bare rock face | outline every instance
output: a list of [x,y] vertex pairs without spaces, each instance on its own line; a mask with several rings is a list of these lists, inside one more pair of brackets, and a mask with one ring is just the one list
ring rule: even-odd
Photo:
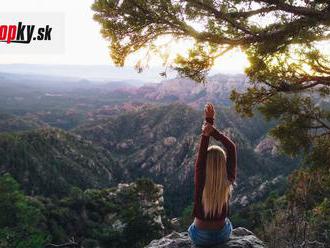
[[[260,240],[250,231],[242,227],[234,228],[231,239],[227,243],[211,247],[214,248],[265,248],[264,243]],[[154,240],[145,248],[197,248],[192,242],[189,237],[187,232],[177,233],[179,232],[172,232],[172,233],[158,240]]]
[[163,143],[165,146],[171,146],[175,144],[177,140],[176,139],[175,137],[170,137],[172,136],[164,138]]
[[267,137],[260,141],[260,143],[256,146],[254,151],[259,154],[263,154],[268,153],[274,156],[278,154],[278,143],[273,138]]

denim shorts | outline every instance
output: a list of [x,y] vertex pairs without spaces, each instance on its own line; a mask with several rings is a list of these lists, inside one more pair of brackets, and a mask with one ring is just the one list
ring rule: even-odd
[[233,228],[231,223],[229,219],[227,218],[226,217],[224,227],[220,229],[210,230],[205,230],[197,228],[195,224],[193,222],[188,229],[188,232],[189,236],[195,245],[202,246],[207,246],[219,244],[223,243],[229,240]]

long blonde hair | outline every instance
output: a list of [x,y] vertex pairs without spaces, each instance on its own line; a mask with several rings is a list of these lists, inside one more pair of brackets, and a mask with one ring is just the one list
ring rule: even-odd
[[202,200],[205,216],[209,216],[211,217],[221,213],[223,208],[226,203],[228,208],[228,203],[232,189],[232,186],[230,182],[227,177],[226,154],[224,150],[220,146],[213,145],[208,148],[207,155],[206,170],[205,183],[203,191]]

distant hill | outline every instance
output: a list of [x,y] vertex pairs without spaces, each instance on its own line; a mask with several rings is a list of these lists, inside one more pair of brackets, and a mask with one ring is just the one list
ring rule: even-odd
[[188,79],[180,78],[175,78],[151,84],[136,85],[135,82],[128,79],[124,80],[116,80],[99,82],[91,80],[53,76],[34,75],[30,74],[4,73],[0,72],[0,111],[14,115],[23,116],[27,115],[35,120],[39,120],[51,126],[68,130],[77,126],[90,120],[98,120],[132,110],[144,108],[144,106],[177,103],[186,104],[196,109],[200,109],[207,101],[222,106],[231,106],[229,98],[232,89],[244,90],[247,85],[247,78],[243,75],[224,75],[220,74],[209,77],[209,83],[206,85],[199,84]]
[[[0,72],[12,73],[16,74],[35,75],[39,75],[55,77],[62,77],[71,78],[93,80],[91,81],[100,80],[127,80],[134,81],[138,84],[142,82],[156,82],[161,80],[163,78],[158,74],[165,70],[160,67],[150,68],[142,73],[139,73],[132,67],[127,66],[123,67],[116,67],[112,65],[61,65],[51,64],[47,65],[43,64],[0,64]],[[169,76],[173,74],[174,73],[170,73]]]
[[23,117],[27,116],[32,119],[47,123],[51,126],[65,129],[69,129],[84,121],[88,118],[90,112],[96,112],[119,102],[123,103],[124,99],[113,98],[109,96],[111,92],[119,88],[126,87],[134,87],[134,82],[127,80],[120,81],[120,80],[97,82],[93,81],[59,77],[36,75],[26,75],[6,73],[0,73],[0,112],[9,113],[9,114]]
[[64,195],[68,193],[73,186],[83,189],[108,187],[115,184],[117,181],[118,168],[109,153],[103,149],[94,145],[87,141],[72,134],[56,129],[47,129],[49,128],[17,133],[8,133],[0,134],[0,170],[1,174],[8,172],[20,183],[27,194],[34,195],[43,195],[47,196],[56,195]]
[[48,125],[37,119],[26,117],[28,116],[23,117],[19,117],[6,114],[2,113],[0,113],[0,133],[7,132],[25,131],[30,130],[36,129],[44,127],[47,127]]
[[[101,145],[111,153],[123,169],[123,178],[132,181],[141,176],[150,177],[158,183],[164,184],[165,190],[165,205],[175,214],[179,214],[183,207],[192,202],[193,178],[193,170],[202,122],[202,113],[184,105],[175,104],[166,106],[154,107],[121,115],[107,120],[99,121],[79,127],[73,131],[96,144]],[[259,116],[252,119],[243,119],[239,117],[230,109],[217,108],[218,112],[216,123],[220,125],[220,129],[224,131],[231,136],[238,146],[239,163],[238,178],[238,187],[235,191],[234,202],[239,205],[256,200],[263,196],[267,191],[272,189],[272,184],[263,185],[263,191],[252,194],[266,179],[270,180],[280,175],[286,175],[296,166],[296,162],[276,154],[265,153],[261,154],[260,148],[256,154],[255,149],[264,138],[271,124],[264,122]]]
[[246,90],[248,79],[243,74],[229,75],[218,74],[208,78],[208,83],[205,85],[198,83],[186,78],[175,78],[163,81],[158,84],[147,84],[138,88],[133,88],[125,87],[117,89],[112,95],[119,94],[122,96],[128,96],[132,100],[144,99],[148,101],[168,103],[178,102],[187,104],[197,109],[207,102],[229,106],[231,102],[229,98],[231,91],[234,89],[241,91]]

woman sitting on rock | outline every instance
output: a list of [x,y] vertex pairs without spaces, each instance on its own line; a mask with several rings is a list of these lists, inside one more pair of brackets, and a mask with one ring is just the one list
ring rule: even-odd
[[[215,112],[212,104],[207,104],[204,109],[205,121],[203,125],[199,149],[197,159],[195,165],[195,176],[194,180],[195,184],[194,201],[193,215],[195,219],[188,229],[189,236],[196,245],[208,246],[223,243],[229,240],[232,230],[232,224],[228,218],[229,208],[229,200],[234,182],[236,177],[237,163],[237,159],[236,146],[230,139],[220,132],[214,126],[214,118]],[[213,145],[208,147],[210,136],[223,144],[225,151],[219,146]]]

